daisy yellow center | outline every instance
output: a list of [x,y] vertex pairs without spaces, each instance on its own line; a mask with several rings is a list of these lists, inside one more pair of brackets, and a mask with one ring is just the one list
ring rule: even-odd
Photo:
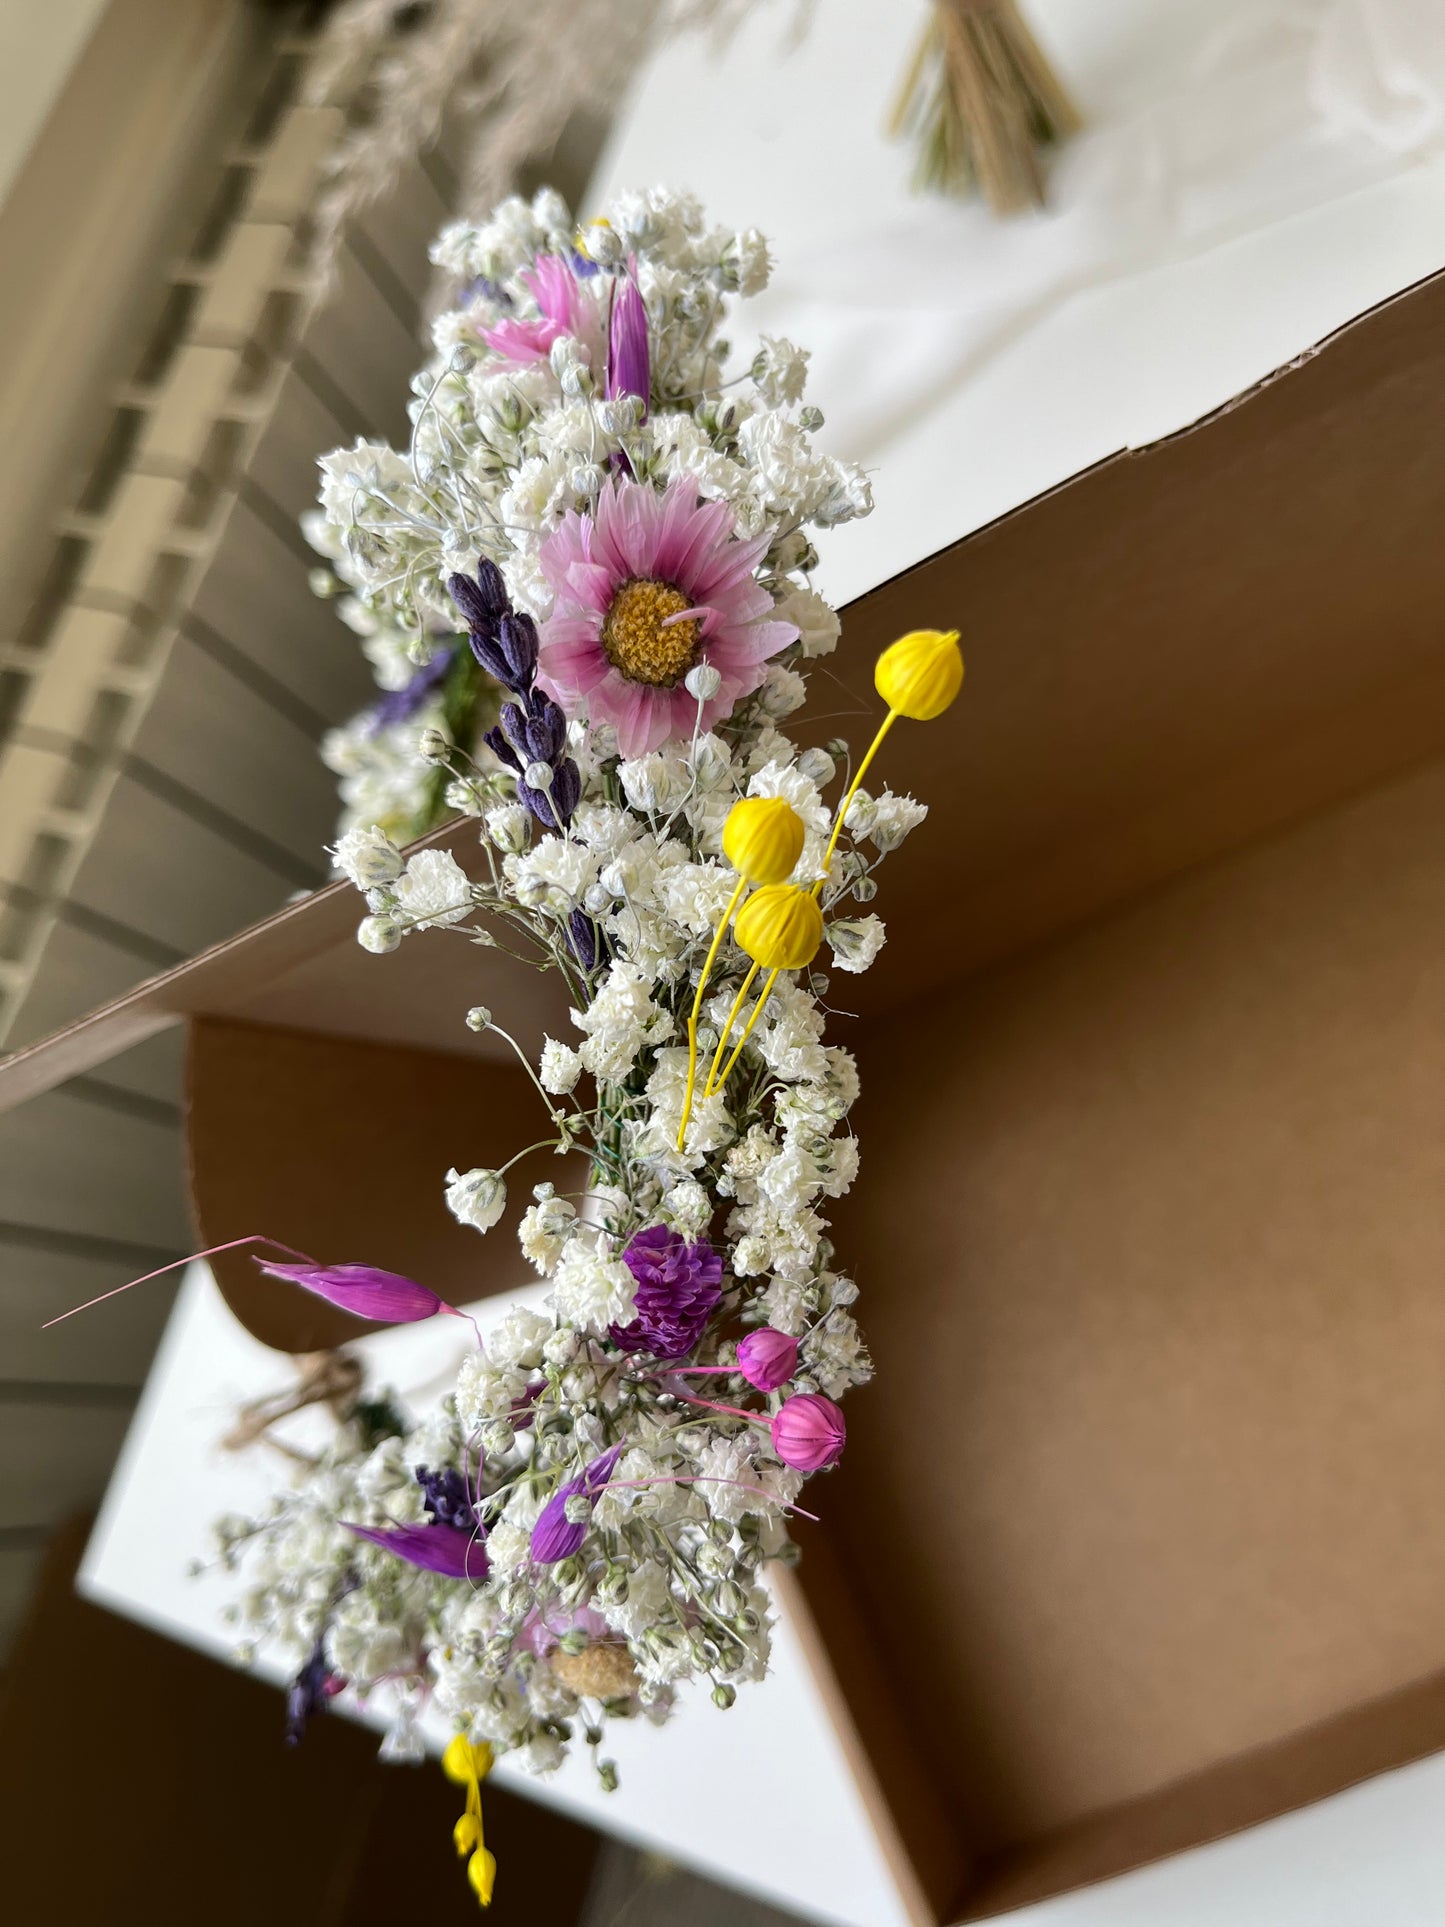
[[695,660],[700,624],[696,617],[668,622],[691,606],[685,594],[671,583],[649,578],[637,578],[624,583],[613,599],[602,626],[601,641],[608,662],[629,680],[653,686],[670,687],[681,681]]

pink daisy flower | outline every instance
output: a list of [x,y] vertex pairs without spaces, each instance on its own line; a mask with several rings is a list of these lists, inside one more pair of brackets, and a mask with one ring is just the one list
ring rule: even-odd
[[547,360],[554,341],[570,335],[587,348],[593,367],[597,367],[601,343],[601,320],[595,300],[579,281],[568,262],[557,255],[539,255],[532,268],[521,277],[539,308],[536,317],[507,317],[481,332],[482,340],[508,365],[520,367]]
[[539,562],[554,593],[553,611],[541,628],[538,683],[571,716],[585,708],[591,723],[614,726],[622,755],[635,758],[692,733],[699,707],[683,681],[695,663],[708,663],[722,678],[717,692],[702,704],[702,728],[711,729],[764,681],[767,662],[797,637],[795,624],[772,618],[773,597],[753,576],[770,538],[739,539],[733,512],[724,501],[699,501],[695,482],[682,476],[663,490],[615,476],[603,486],[594,514],[570,512],[540,547]]

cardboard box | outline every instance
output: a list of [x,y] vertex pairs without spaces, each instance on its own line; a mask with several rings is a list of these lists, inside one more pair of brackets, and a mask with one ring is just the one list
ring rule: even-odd
[[[887,779],[929,800],[931,820],[889,864],[881,900],[891,941],[832,1034],[859,1051],[864,1178],[835,1216],[880,1374],[849,1406],[850,1451],[820,1493],[793,1604],[920,1923],[984,1918],[1253,1823],[1445,1745],[1445,1530],[1436,1469],[1445,1453],[1445,307],[1441,276],[1367,314],[1310,356],[1181,436],[1101,465],[882,587],[848,609],[837,674],[856,695],[860,736],[874,650],[906,627],[951,620],[963,630],[969,681],[948,722],[894,732]],[[481,999],[528,1045],[567,1022],[546,983],[449,933],[412,940],[385,960],[355,947],[356,896],[326,890],[0,1067],[0,1105],[19,1101],[181,1017],[191,1025],[191,1171],[201,1243],[265,1231],[328,1257],[367,1257],[466,1298],[511,1280],[511,1250],[453,1227],[441,1206],[441,1171],[516,1147],[522,1075],[460,1024]],[[355,1327],[223,1257],[216,1272],[237,1314],[268,1342],[305,1350]],[[475,832],[440,833],[465,863]]]

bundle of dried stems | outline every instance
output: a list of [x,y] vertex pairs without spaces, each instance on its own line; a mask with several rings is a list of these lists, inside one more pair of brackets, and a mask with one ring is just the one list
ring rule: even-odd
[[935,0],[934,12],[903,85],[890,126],[895,135],[913,137],[919,149],[915,183],[920,189],[962,197],[980,192],[997,214],[1011,213],[1045,200],[1039,149],[1076,130],[1079,116],[1013,0]]

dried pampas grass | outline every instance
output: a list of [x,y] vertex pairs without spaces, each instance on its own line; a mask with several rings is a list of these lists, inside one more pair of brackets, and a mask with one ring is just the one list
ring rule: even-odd
[[[330,182],[316,211],[314,262],[324,275],[346,220],[385,195],[411,160],[436,142],[451,116],[466,128],[456,213],[480,215],[523,182],[528,167],[551,159],[565,133],[591,121],[598,141],[650,52],[663,38],[690,29],[729,33],[756,0],[421,0],[341,0],[324,27],[308,91],[312,100],[346,105],[349,124],[331,164]],[[808,0],[793,0],[796,31],[808,12]]]

